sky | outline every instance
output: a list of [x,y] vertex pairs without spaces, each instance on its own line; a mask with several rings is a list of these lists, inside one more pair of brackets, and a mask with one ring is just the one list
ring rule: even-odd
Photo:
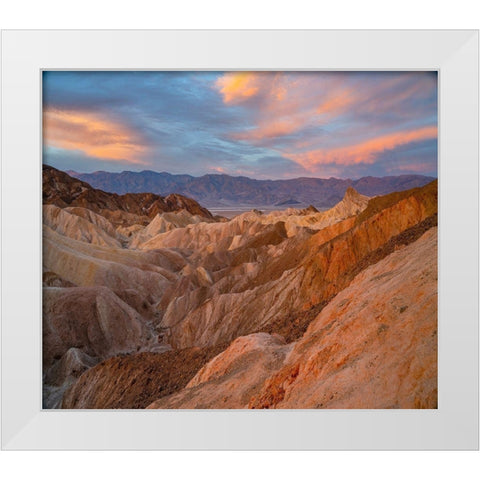
[[43,73],[43,162],[60,169],[80,172],[109,171],[113,172],[149,170],[197,176],[217,173],[261,179],[281,179],[302,177],[347,178],[409,174],[437,175],[437,72],[261,72],[47,71]]

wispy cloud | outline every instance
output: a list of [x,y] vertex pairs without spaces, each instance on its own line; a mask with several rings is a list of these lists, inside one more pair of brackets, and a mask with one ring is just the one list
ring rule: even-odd
[[300,153],[286,154],[287,157],[309,170],[314,166],[320,164],[350,165],[361,164],[374,164],[378,155],[388,150],[392,150],[399,146],[428,139],[435,139],[437,136],[437,126],[432,126],[410,131],[397,132],[390,134],[372,138],[357,144],[337,148],[327,149],[319,149]]
[[147,150],[138,134],[121,123],[102,118],[94,113],[89,112],[67,111],[47,109],[43,112],[43,122],[44,142],[47,147],[54,147],[69,150],[79,150],[90,156],[105,160],[120,161],[135,164],[144,164],[143,156]]
[[339,176],[384,175],[392,171],[415,172],[422,166],[422,171],[436,175],[437,78],[435,72],[44,72],[45,161],[82,171],[93,169],[96,161],[103,168],[110,164],[112,168],[149,169],[199,175],[215,171],[235,175],[244,174],[260,178],[286,178],[298,176]]

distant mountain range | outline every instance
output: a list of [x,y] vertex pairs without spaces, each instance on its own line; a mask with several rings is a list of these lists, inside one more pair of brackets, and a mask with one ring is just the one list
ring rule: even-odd
[[363,177],[357,180],[343,179],[300,178],[284,180],[257,180],[242,176],[238,177],[216,174],[210,174],[199,177],[187,175],[174,175],[164,172],[145,171],[139,172],[126,171],[119,173],[100,171],[92,173],[80,173],[68,170],[68,174],[88,183],[94,188],[118,194],[149,192],[164,196],[174,193],[184,195],[194,199],[206,207],[261,206],[288,205],[312,205],[322,208],[332,207],[342,199],[348,187],[352,187],[360,193],[371,197],[423,186],[432,181],[433,177],[418,175],[407,175],[380,177]]

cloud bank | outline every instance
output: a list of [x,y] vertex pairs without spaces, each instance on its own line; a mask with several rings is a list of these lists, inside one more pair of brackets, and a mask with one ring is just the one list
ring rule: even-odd
[[43,72],[43,108],[44,162],[60,168],[83,172],[103,169],[112,171],[148,169],[195,175],[222,173],[260,178],[291,178],[301,176],[356,178],[367,175],[375,176],[415,173],[437,176],[437,76],[435,72]]

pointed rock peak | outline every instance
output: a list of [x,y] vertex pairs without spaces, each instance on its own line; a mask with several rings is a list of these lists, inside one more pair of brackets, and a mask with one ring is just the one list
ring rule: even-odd
[[362,203],[368,202],[369,198],[368,196],[363,195],[358,192],[351,186],[349,186],[346,191],[343,200],[349,202],[347,201],[352,202],[357,204],[359,203],[364,204]]
[[344,196],[345,200],[347,198],[354,198],[359,196],[360,194],[351,186],[349,186],[346,191]]

